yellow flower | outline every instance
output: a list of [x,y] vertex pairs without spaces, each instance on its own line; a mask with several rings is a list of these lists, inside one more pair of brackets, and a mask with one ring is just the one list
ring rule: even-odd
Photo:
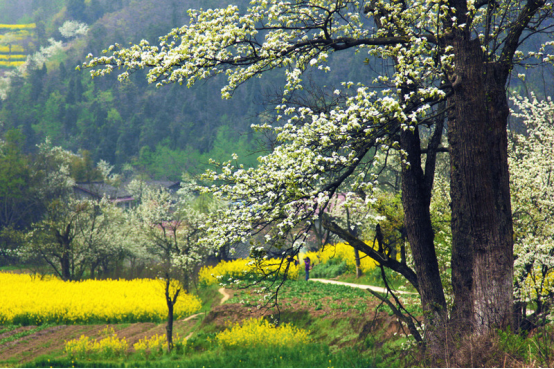
[[295,346],[307,343],[311,340],[308,338],[309,331],[297,328],[289,324],[284,324],[277,327],[262,318],[256,319],[251,318],[240,323],[236,323],[216,336],[219,344],[226,348],[237,347],[279,346]]
[[[165,301],[163,284],[156,280],[147,279],[123,280],[88,280],[80,282],[64,282],[56,278],[47,276],[42,280],[23,274],[0,273],[0,324],[40,324],[49,322],[74,324],[91,323],[102,321],[108,323],[147,321],[163,321],[167,315],[167,306]],[[175,320],[192,314],[201,308],[201,302],[198,297],[188,294],[180,294],[175,307]]]

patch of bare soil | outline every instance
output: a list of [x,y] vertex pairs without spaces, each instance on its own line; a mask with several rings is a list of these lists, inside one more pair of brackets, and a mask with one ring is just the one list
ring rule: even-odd
[[[0,357],[4,360],[10,360],[14,359],[21,363],[31,360],[41,355],[47,354],[52,351],[56,351],[63,350],[65,344],[65,340],[70,340],[81,334],[92,326],[66,326],[55,326],[29,335],[5,344],[0,347]],[[8,333],[13,334],[22,329],[18,329]],[[34,327],[24,327],[22,328],[30,329]]]
[[0,340],[2,340],[15,334],[33,329],[34,328],[36,328],[36,326],[27,326],[25,327],[21,327],[9,332],[5,332],[1,334],[0,335]]
[[[57,351],[62,352],[65,346],[65,342],[74,339],[78,338],[83,335],[93,338],[99,338],[107,325],[84,325],[68,326],[62,325],[49,328],[43,330],[4,344],[0,346],[0,366],[5,366],[7,361],[16,361],[20,364],[30,361],[42,355]],[[157,334],[162,335],[166,333],[165,324],[147,323],[136,323],[132,324],[110,325],[115,331],[120,338],[125,337],[130,347],[128,351],[134,351],[133,345],[142,339],[151,337]],[[179,321],[174,321],[174,332],[181,333],[181,337],[189,337],[198,317],[203,313],[199,313]],[[16,334],[36,328],[36,326],[25,326],[0,334],[0,340],[12,336]],[[233,295],[233,290],[223,290],[221,304]]]
[[[66,341],[79,338],[82,334],[92,338],[99,338],[107,325],[83,325],[67,326],[63,325],[48,328],[5,344],[0,347],[0,366],[5,366],[7,361],[16,361],[19,365],[32,360],[40,356],[53,352],[63,352]],[[165,324],[147,323],[135,323],[133,324],[110,325],[115,331],[120,338],[126,338],[130,348],[130,352],[134,351],[133,345],[145,337],[150,338],[156,334],[161,335],[166,333],[165,328]],[[183,321],[174,321],[174,331],[187,333],[192,329],[195,324],[195,320]],[[19,328],[10,332],[6,332],[0,336],[5,338],[20,332],[36,328],[32,326]]]

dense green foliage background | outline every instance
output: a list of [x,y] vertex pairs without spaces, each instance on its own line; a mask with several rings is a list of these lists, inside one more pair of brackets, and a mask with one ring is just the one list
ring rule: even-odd
[[[121,168],[124,163],[128,163],[156,178],[179,179],[183,171],[194,173],[202,171],[209,158],[226,159],[233,152],[244,158],[252,151],[252,136],[244,132],[263,110],[261,103],[261,83],[255,83],[238,93],[243,94],[233,101],[222,101],[219,96],[220,81],[214,80],[190,90],[177,86],[160,90],[148,85],[142,73],[135,75],[131,83],[121,84],[114,77],[92,81],[87,71],[74,70],[89,52],[97,54],[111,43],[135,41],[143,36],[155,42],[156,37],[185,22],[186,9],[195,4],[172,1],[87,1],[77,0],[57,1],[6,1],[0,3],[4,21],[37,22],[35,48],[49,38],[64,40],[57,29],[67,20],[72,19],[90,24],[88,36],[64,44],[65,53],[50,60],[40,69],[30,71],[26,78],[13,79],[8,98],[1,105],[0,119],[4,122],[3,133],[12,128],[19,128],[26,138],[25,147],[29,150],[49,136],[54,144],[73,151],[90,150],[94,162],[103,159]],[[255,163],[254,157],[244,159],[249,166]]]

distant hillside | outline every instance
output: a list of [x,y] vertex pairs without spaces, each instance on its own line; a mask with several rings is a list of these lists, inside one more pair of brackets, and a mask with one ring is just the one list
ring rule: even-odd
[[[41,64],[29,67],[21,77],[11,77],[8,96],[1,104],[0,119],[5,123],[3,129],[20,128],[26,137],[29,150],[48,136],[54,143],[75,151],[82,149],[90,150],[95,161],[103,159],[122,168],[124,164],[131,164],[138,170],[159,178],[179,179],[183,171],[197,173],[204,170],[210,156],[226,161],[234,151],[245,157],[252,150],[250,126],[263,110],[260,99],[261,87],[256,83],[238,92],[238,98],[231,101],[223,101],[220,97],[221,82],[217,80],[208,81],[191,90],[176,86],[160,89],[147,85],[143,73],[137,73],[131,83],[121,84],[114,77],[92,80],[87,71],[77,72],[75,68],[89,52],[98,54],[113,42],[123,43],[147,38],[153,41],[172,28],[186,22],[186,10],[195,3],[170,0],[145,1],[89,1],[69,0],[49,14],[44,7],[45,2],[35,1],[17,7],[6,1],[0,4],[0,11],[5,11],[13,16],[27,19],[30,11],[37,26],[24,29],[38,45],[3,44],[0,37],[0,66],[19,67],[28,55],[53,45],[49,39],[62,42],[60,47]],[[89,27],[87,35],[73,38],[64,37],[58,29],[69,20],[86,23]],[[244,158],[247,165],[255,165],[255,157]]]
[[[282,72],[278,71],[251,81],[238,89],[233,100],[222,100],[219,93],[224,81],[219,78],[203,81],[190,89],[176,85],[157,89],[147,83],[143,72],[134,73],[130,82],[122,84],[113,76],[91,80],[88,71],[75,70],[89,52],[98,55],[112,43],[138,42],[143,38],[155,43],[158,37],[187,22],[187,9],[225,5],[221,0],[0,0],[0,21],[11,26],[0,26],[0,65],[13,71],[0,80],[0,118],[0,135],[10,128],[19,128],[25,134],[28,151],[48,137],[56,144],[76,152],[83,149],[91,151],[94,162],[102,159],[116,165],[117,170],[133,168],[157,179],[178,180],[184,171],[194,174],[204,171],[210,157],[226,161],[234,151],[247,166],[256,165],[256,156],[250,153],[259,149],[250,127],[254,123],[271,120],[272,110],[267,111],[264,103],[283,82]],[[331,57],[332,74],[311,74],[315,85],[330,88],[340,81],[347,81],[364,73],[370,82],[381,65],[369,67],[363,63],[364,55],[354,55],[344,52]],[[524,86],[521,81],[514,81],[510,86],[520,92],[544,79],[539,76],[528,77]],[[62,31],[69,20],[82,27],[82,33]],[[247,7],[248,0],[233,1],[240,7]],[[23,64],[26,55],[33,55],[33,63]],[[547,93],[553,88],[547,86],[543,89]],[[16,41],[7,42],[9,36]]]

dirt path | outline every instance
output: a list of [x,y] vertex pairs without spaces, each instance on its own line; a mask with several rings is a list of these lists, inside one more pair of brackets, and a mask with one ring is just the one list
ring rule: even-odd
[[[226,301],[231,297],[225,290],[222,286],[221,288],[218,289],[218,292],[223,295],[223,296],[220,301],[220,305],[224,303]],[[192,319],[200,315],[207,314],[205,313],[198,313],[190,316],[183,320],[183,321],[187,321]],[[189,339],[194,335],[194,332],[191,332],[184,338],[188,340]]]
[[230,298],[230,296],[225,290],[222,286],[218,291],[219,292],[223,295],[223,298],[221,299],[220,304],[222,304]]
[[205,313],[204,312],[200,313],[194,314],[182,320],[183,321],[188,321],[200,315],[204,315]]
[[[376,286],[366,285],[357,284],[324,279],[310,278],[309,281],[313,281],[318,282],[332,284],[343,285],[355,288],[368,289],[378,292],[382,293],[386,293],[387,291],[385,288]],[[402,291],[394,291],[395,293],[400,294],[415,294],[417,293]]]

